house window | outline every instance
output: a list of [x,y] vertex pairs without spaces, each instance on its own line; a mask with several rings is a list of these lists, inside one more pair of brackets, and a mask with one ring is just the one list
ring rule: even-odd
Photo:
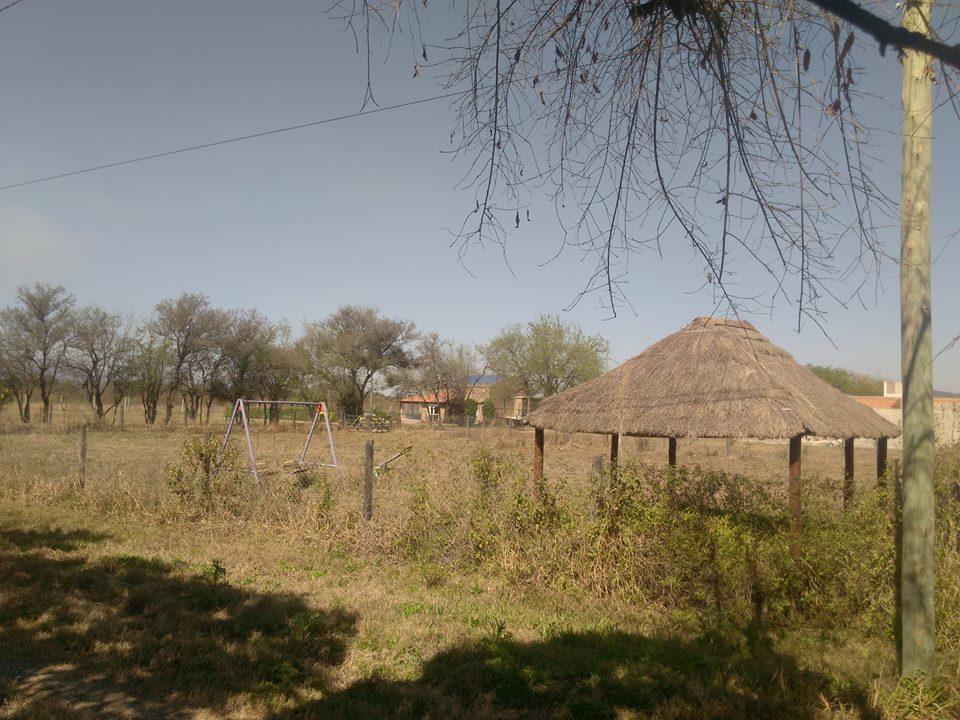
[[439,405],[433,404],[428,405],[428,413],[431,417],[435,418],[439,418],[440,414],[439,409]]
[[404,419],[419,421],[420,419],[420,404],[418,403],[405,402],[401,404],[401,414]]

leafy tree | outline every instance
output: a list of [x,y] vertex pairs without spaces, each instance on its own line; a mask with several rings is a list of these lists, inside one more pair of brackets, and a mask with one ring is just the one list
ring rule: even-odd
[[17,305],[0,310],[0,321],[6,353],[8,369],[17,376],[16,386],[24,400],[21,410],[21,417],[26,423],[30,418],[29,402],[33,387],[39,390],[43,407],[42,421],[49,422],[51,418],[51,396],[61,370],[71,334],[74,297],[66,292],[64,287],[37,283],[32,286],[20,286],[17,291]]
[[345,414],[358,414],[362,412],[364,399],[376,378],[391,370],[409,368],[413,360],[408,346],[416,339],[415,324],[409,321],[384,317],[374,307],[348,306],[342,307],[323,321],[307,324],[301,343],[312,373],[317,379],[340,390],[339,402]]
[[849,395],[875,396],[883,394],[883,383],[881,379],[858,373],[843,368],[827,366],[809,365],[807,367],[819,377],[834,387]]
[[559,317],[543,315],[525,326],[519,324],[506,328],[488,344],[485,350],[489,367],[501,378],[517,382],[528,395],[540,394],[550,396],[600,375],[607,365],[608,343],[600,335],[589,335],[575,324],[563,322]]

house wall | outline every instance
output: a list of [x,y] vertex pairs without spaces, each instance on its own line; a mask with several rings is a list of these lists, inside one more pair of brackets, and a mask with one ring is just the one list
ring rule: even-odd
[[[935,440],[938,445],[947,445],[960,442],[960,398],[934,398],[934,432]],[[882,417],[902,428],[902,409],[898,407],[872,407],[877,403],[869,398],[857,399],[869,406]],[[899,448],[903,446],[900,438],[890,440],[891,446]]]

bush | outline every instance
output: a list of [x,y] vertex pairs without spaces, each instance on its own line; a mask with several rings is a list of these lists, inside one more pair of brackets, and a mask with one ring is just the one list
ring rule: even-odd
[[477,401],[471,398],[464,401],[463,406],[463,414],[469,421],[473,422],[476,417],[477,409],[479,405]]
[[167,486],[182,502],[194,508],[208,511],[213,508],[215,494],[226,494],[240,483],[240,474],[236,471],[237,457],[236,450],[228,446],[222,458],[218,473],[216,465],[222,446],[221,440],[209,433],[204,434],[191,434],[182,444],[180,462],[168,464],[165,473]]
[[490,398],[483,400],[482,408],[483,418],[488,421],[494,419],[496,414],[494,402]]

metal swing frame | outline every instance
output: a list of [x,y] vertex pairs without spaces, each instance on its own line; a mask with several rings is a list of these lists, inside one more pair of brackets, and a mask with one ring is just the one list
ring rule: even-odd
[[246,409],[248,405],[257,405],[304,406],[316,409],[304,445],[297,462],[299,468],[303,469],[305,459],[321,415],[324,421],[332,463],[317,463],[317,466],[333,468],[339,481],[340,473],[326,402],[289,401],[283,400],[259,400],[237,399],[234,406],[213,474],[214,479],[218,473],[235,424],[239,415],[244,432],[253,476],[256,484],[260,486],[260,475],[257,467],[255,450],[250,430],[250,425]]

